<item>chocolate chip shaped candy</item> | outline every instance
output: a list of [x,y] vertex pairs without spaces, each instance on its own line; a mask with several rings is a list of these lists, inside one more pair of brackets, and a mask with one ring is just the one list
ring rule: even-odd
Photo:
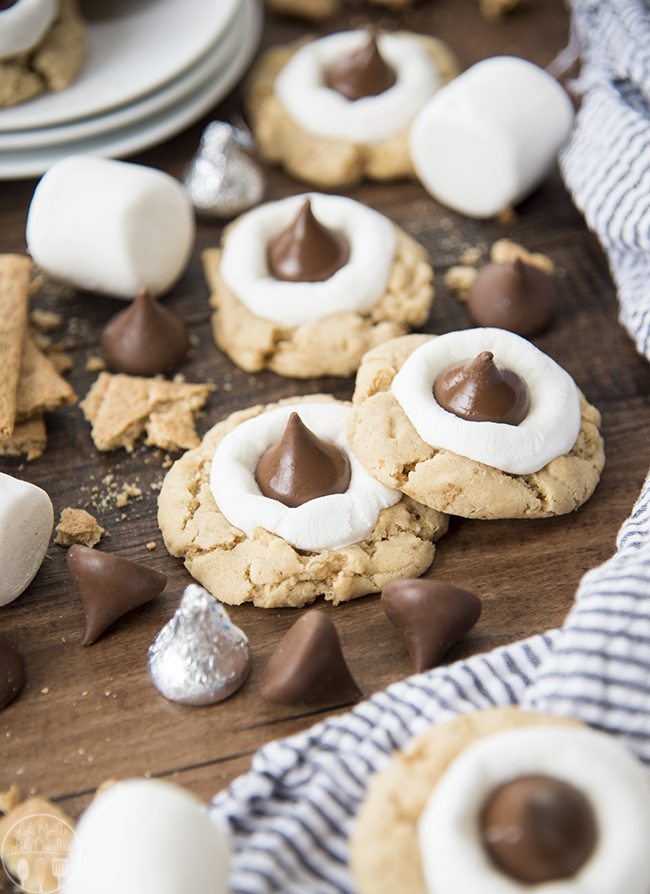
[[407,647],[415,672],[419,673],[437,665],[455,644],[461,640],[478,621],[482,607],[480,599],[470,591],[439,581],[424,578],[420,579],[404,579],[392,581],[383,588],[381,599],[382,607],[391,622],[401,634]]
[[81,545],[75,544],[69,548],[67,555],[68,567],[80,594],[85,614],[86,623],[82,645],[89,645],[96,641],[111,624],[128,612],[149,602],[161,593],[166,585],[167,579],[165,574],[132,561]]
[[138,293],[132,305],[112,318],[102,332],[101,345],[110,365],[117,371],[138,376],[152,376],[166,372],[179,364],[189,351],[189,337],[183,320],[170,310],[164,307],[144,289]]
[[226,699],[242,686],[250,672],[250,649],[248,639],[242,630],[232,623],[226,611],[208,591],[193,583],[185,590],[179,607],[174,616],[162,629],[150,646],[148,662],[150,678],[160,693],[169,700],[182,704],[198,706],[216,703]]
[[0,566],[2,570],[0,577],[0,606],[10,603],[24,592],[38,571],[46,554],[54,523],[54,514],[52,504],[47,494],[39,487],[0,472]]
[[285,635],[270,658],[260,684],[262,697],[268,701],[288,705],[311,703],[345,703],[359,700],[363,695],[353,678],[345,661],[335,626],[325,613],[313,609],[300,617]]

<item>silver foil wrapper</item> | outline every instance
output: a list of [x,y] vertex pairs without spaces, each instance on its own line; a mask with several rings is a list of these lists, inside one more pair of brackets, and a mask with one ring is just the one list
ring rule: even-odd
[[266,189],[266,181],[260,168],[250,155],[254,145],[253,137],[244,125],[234,126],[225,122],[212,122],[205,128],[198,152],[185,172],[184,185],[196,210],[202,214],[222,218],[228,218],[240,213],[261,201]]
[[208,591],[193,583],[184,592],[179,607],[171,620],[162,628],[149,649],[148,662],[149,675],[155,687],[168,700],[182,704],[197,706],[215,703],[228,698],[243,684],[250,671],[250,649],[248,639],[241,629],[232,623],[225,609]]

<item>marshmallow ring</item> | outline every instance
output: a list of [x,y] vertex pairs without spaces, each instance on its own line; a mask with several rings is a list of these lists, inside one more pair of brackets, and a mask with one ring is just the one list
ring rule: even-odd
[[[373,529],[381,510],[396,504],[403,497],[400,493],[377,482],[350,453],[346,433],[350,407],[338,404],[312,404],[298,403],[277,408],[243,422],[223,438],[216,450],[212,461],[210,487],[218,507],[229,522],[250,537],[257,528],[263,528],[280,537],[296,548],[307,551],[336,550],[363,541]],[[255,469],[262,454],[280,439],[292,411],[298,412],[303,422],[318,436],[335,444],[348,455],[351,467],[351,480],[345,493],[319,497],[293,509],[262,494],[255,479]]]
[[[422,440],[433,447],[446,450],[514,475],[527,475],[538,471],[557,457],[570,452],[580,432],[581,416],[579,392],[571,376],[554,361],[525,339],[505,330],[490,328],[482,328],[449,333],[435,338],[414,351],[394,378],[391,387],[394,396]],[[497,364],[511,369],[526,382],[530,395],[530,409],[525,419],[516,426],[500,423],[467,421],[443,409],[434,398],[432,389],[436,378],[449,367],[464,360],[470,360],[485,350],[493,351]]]
[[365,31],[351,31],[334,34],[308,43],[296,52],[280,73],[275,82],[275,92],[287,113],[302,129],[318,137],[364,144],[381,142],[407,130],[418,111],[443,84],[436,65],[421,44],[409,36],[400,34],[383,34],[378,37],[378,45],[383,58],[396,72],[396,83],[383,93],[352,102],[323,83],[323,71],[336,60],[361,48],[368,39]]
[[573,877],[534,886],[534,890],[551,894],[611,894],[615,891],[627,894],[646,894],[650,877],[650,850],[646,847],[650,828],[650,778],[646,769],[612,738],[587,728],[535,726],[530,728],[513,729],[480,739],[457,757],[438,782],[419,820],[419,835],[422,866],[429,894],[457,894],[461,892],[479,891],[483,894],[518,894],[532,890],[530,886],[511,878],[495,867],[484,848],[479,835],[479,816],[485,801],[497,786],[519,776],[540,773],[561,779],[582,791],[591,803],[599,830],[599,836],[594,852]]
[[384,294],[396,249],[395,227],[386,217],[356,201],[344,197],[314,193],[309,195],[315,216],[326,226],[344,233],[351,247],[348,262],[329,278],[321,282],[286,282],[274,279],[269,272],[267,254],[269,242],[293,221],[306,195],[294,196],[278,202],[267,203],[243,215],[231,228],[224,243],[220,272],[225,284],[253,315],[288,326],[296,326],[317,321],[333,314],[346,311],[368,312]]

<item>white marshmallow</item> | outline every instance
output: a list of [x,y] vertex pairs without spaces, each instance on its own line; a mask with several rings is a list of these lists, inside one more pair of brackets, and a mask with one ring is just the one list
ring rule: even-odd
[[[647,845],[650,828],[650,780],[647,769],[614,738],[587,728],[536,725],[531,727],[511,729],[479,739],[452,762],[434,789],[419,820],[420,855],[428,894],[456,894],[470,892],[485,894],[528,894],[533,891],[551,894],[646,894],[650,877],[650,850]],[[548,775],[571,784],[584,793],[594,810],[599,834],[594,852],[574,876],[531,886],[518,881],[499,870],[488,856],[479,833],[481,809],[492,791],[504,782],[529,774]]]
[[0,569],[0,606],[10,603],[24,592],[38,572],[47,550],[53,527],[54,517],[52,504],[46,492],[39,487],[0,472]]
[[115,784],[95,800],[81,818],[70,852],[62,894],[176,894],[226,894],[230,857],[229,843],[223,832],[212,823],[204,806],[190,793],[176,786],[156,780],[132,779]]
[[[431,339],[411,354],[392,381],[391,392],[424,442],[432,446],[449,451],[514,475],[526,475],[538,471],[554,459],[569,452],[575,444],[581,425],[580,396],[576,385],[570,375],[553,360],[525,339],[506,330],[491,328],[479,328],[447,333]],[[524,380],[529,390],[530,406],[526,417],[517,425],[493,422],[477,422],[458,417],[438,404],[432,391],[437,376],[453,365],[474,358],[483,351],[492,351],[498,365],[512,370]]]
[[318,220],[325,225],[342,233],[349,242],[350,255],[346,264],[326,280],[319,282],[288,282],[277,280],[269,273],[267,254],[269,242],[291,223],[307,195],[299,195],[262,205],[243,215],[230,229],[223,249],[220,271],[225,283],[248,309],[258,317],[289,326],[313,323],[336,313],[348,311],[368,313],[385,292],[396,249],[395,227],[386,217],[354,200],[342,196],[311,193],[312,208]]
[[431,195],[445,205],[470,217],[488,218],[519,202],[534,190],[549,172],[559,150],[568,138],[574,118],[574,110],[568,94],[554,78],[532,63],[515,57],[499,56],[479,62],[434,95],[416,117],[410,135],[410,153],[418,177]]
[[275,92],[290,118],[304,130],[324,139],[338,139],[361,144],[372,144],[386,140],[406,131],[421,107],[441,87],[441,78],[435,63],[421,43],[403,33],[378,35],[377,40],[381,54],[396,73],[396,83],[381,94],[362,98],[352,102],[324,84],[323,73],[333,62],[362,47],[368,41],[367,31],[360,30],[333,34],[307,43],[295,53],[276,78]]
[[[210,488],[218,507],[229,522],[250,537],[257,528],[263,528],[279,536],[298,549],[312,551],[340,549],[365,540],[372,531],[382,510],[396,504],[403,495],[376,481],[350,452],[346,435],[351,408],[339,403],[298,403],[276,408],[246,421],[237,426],[222,439],[215,452],[211,469]],[[351,477],[347,491],[313,499],[293,509],[262,494],[255,478],[255,471],[261,455],[281,438],[289,416],[293,411],[297,412],[306,426],[321,438],[335,444],[349,456]]]
[[27,220],[27,244],[34,261],[54,277],[83,289],[132,300],[140,289],[147,288],[154,296],[168,291],[185,269],[194,243],[195,223],[191,204],[180,183],[166,173],[147,167],[90,156],[71,156],[58,162],[48,170],[39,183],[32,199]]
[[0,59],[9,58],[29,50],[38,45],[58,14],[60,5],[59,0],[18,0],[15,4],[4,11],[0,11]]

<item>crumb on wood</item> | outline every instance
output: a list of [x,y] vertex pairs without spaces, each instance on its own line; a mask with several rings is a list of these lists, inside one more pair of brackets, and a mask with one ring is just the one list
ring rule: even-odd
[[75,544],[80,544],[92,548],[99,542],[106,531],[89,512],[80,508],[67,507],[62,510],[60,520],[56,528],[56,535],[54,543],[65,547]]
[[87,358],[85,366],[86,370],[87,371],[92,373],[96,372],[100,372],[106,369],[106,364],[105,360],[101,357],[96,355],[92,355]]
[[146,549],[150,551],[154,551],[157,547],[157,545],[155,541],[150,541],[146,543]]
[[46,333],[53,331],[61,327],[63,323],[63,318],[61,314],[55,311],[48,310],[41,308],[35,308],[31,310],[30,317],[31,323],[40,331]]
[[467,301],[469,291],[477,275],[477,269],[468,266],[460,265],[449,268],[446,273],[444,279],[445,284],[449,291],[460,301]]
[[549,274],[553,274],[555,270],[555,265],[551,258],[544,254],[540,253],[531,252],[518,243],[508,239],[500,239],[492,245],[490,254],[492,262],[497,263],[507,263],[519,259],[525,263],[536,267]]
[[132,498],[138,498],[142,496],[142,491],[140,487],[128,483],[124,483],[120,492],[116,497],[115,504],[117,508],[124,508]]

